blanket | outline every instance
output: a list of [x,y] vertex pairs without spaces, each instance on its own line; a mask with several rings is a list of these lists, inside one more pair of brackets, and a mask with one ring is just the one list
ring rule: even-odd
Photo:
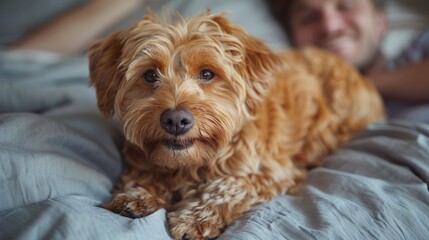
[[[0,239],[171,239],[167,226],[166,211],[162,209],[144,218],[130,219],[113,213],[100,206],[112,198],[111,191],[118,180],[122,169],[121,149],[123,140],[116,121],[105,119],[98,113],[94,89],[88,86],[88,63],[85,56],[51,62],[33,62],[4,57],[0,58]],[[284,195],[256,207],[229,227],[218,239],[389,239],[426,239],[429,235],[429,125],[402,121],[389,121],[371,125],[355,137],[326,158],[322,166],[311,170],[303,187],[295,195]]]

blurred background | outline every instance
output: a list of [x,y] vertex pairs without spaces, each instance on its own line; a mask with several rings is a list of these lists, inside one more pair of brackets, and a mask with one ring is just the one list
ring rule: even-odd
[[[173,11],[178,11],[186,15],[192,15],[205,8],[210,7],[215,11],[227,11],[233,20],[239,23],[251,33],[267,41],[271,47],[278,48],[287,47],[287,40],[279,34],[267,32],[259,19],[264,19],[264,24],[275,24],[272,20],[267,20],[269,14],[261,5],[263,1],[253,0],[235,0],[231,1],[213,0],[197,1],[177,0],[62,0],[0,0],[0,46],[3,53],[17,50],[42,54],[54,56],[67,56],[85,53],[89,46],[94,40],[102,37],[113,31],[123,28],[131,24],[145,14],[147,7],[157,11],[164,7]],[[386,38],[383,48],[387,55],[393,55],[401,49],[417,33],[429,27],[429,0],[389,0],[387,7],[389,23],[389,33]]]
[[128,0],[124,1],[112,0],[36,0],[32,1],[22,0],[0,0],[0,43],[3,50],[27,50],[38,51],[55,54],[68,55],[72,55],[85,52],[90,42],[122,27],[140,17],[144,12],[148,1],[140,0]]

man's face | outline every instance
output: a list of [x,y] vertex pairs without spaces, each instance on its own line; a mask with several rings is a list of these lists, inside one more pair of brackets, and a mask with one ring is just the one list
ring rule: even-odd
[[292,4],[289,19],[290,28],[293,42],[295,46],[300,47],[308,45],[313,45],[330,50],[337,54],[356,67],[361,68],[365,67],[373,58],[377,52],[386,27],[384,13],[375,9],[370,0],[294,0]]

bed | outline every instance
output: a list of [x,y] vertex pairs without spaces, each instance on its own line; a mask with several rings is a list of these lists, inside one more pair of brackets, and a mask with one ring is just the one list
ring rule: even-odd
[[[166,222],[166,211],[162,209],[144,218],[131,219],[117,215],[100,206],[112,198],[111,191],[117,182],[123,167],[120,151],[123,141],[116,119],[104,119],[97,109],[94,89],[88,86],[88,62],[85,55],[64,59],[18,58],[13,54],[1,54],[0,62],[0,239],[171,239]],[[390,120],[371,125],[327,157],[321,167],[311,170],[305,184],[296,194],[280,196],[255,208],[228,228],[218,239],[389,239],[429,239],[429,125],[412,121]],[[264,36],[273,36],[265,31]]]

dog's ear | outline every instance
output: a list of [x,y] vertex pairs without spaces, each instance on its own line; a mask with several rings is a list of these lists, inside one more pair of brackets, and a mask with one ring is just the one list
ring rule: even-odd
[[121,60],[122,48],[122,44],[120,36],[121,32],[116,32],[106,38],[95,43],[90,47],[88,55],[89,59],[90,80],[90,84],[95,87],[98,101],[98,107],[105,117],[112,117],[114,110],[114,102],[118,88],[122,80],[122,77],[119,71],[118,66]]
[[261,41],[254,37],[249,35],[246,31],[237,25],[234,24],[222,15],[214,15],[213,19],[221,28],[226,33],[232,35],[240,41],[244,49],[244,64],[238,67],[238,70],[242,76],[245,76],[245,80],[247,81],[246,104],[250,113],[255,114],[256,110],[268,92],[270,85],[269,85],[271,81],[269,81],[273,74],[280,65],[280,61],[277,55],[267,46]]

